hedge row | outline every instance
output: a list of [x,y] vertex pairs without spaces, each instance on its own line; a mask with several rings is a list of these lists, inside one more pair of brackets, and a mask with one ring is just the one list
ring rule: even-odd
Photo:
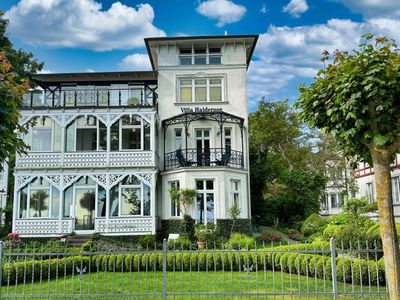
[[269,250],[288,251],[293,252],[291,253],[298,251],[306,252],[314,253],[312,252],[330,251],[330,243],[328,242],[314,242],[316,243],[306,244],[296,244],[279,246],[271,248],[269,248]]
[[[180,252],[167,254],[167,270],[198,271],[219,271],[224,270],[228,272],[242,270],[244,266],[249,266],[253,265],[253,269],[264,270],[279,270],[312,277],[331,279],[331,262],[330,257],[305,253],[283,252],[240,251],[230,252],[211,252],[202,251],[190,253]],[[3,282],[18,283],[25,281],[53,279],[56,275],[60,276],[76,274],[77,270],[86,267],[86,272],[101,272],[105,271],[110,272],[160,271],[162,267],[162,253],[141,253],[139,254],[112,254],[80,255],[56,259],[23,261],[4,263],[2,277]],[[337,258],[337,275],[339,282],[361,284],[384,285],[385,281],[384,265],[382,260],[377,262],[360,259]]]

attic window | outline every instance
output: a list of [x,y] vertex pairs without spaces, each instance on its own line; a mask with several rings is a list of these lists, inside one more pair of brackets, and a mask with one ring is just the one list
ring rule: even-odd
[[217,64],[221,64],[221,48],[215,47],[194,47],[190,48],[181,48],[179,52],[179,65],[191,65],[195,64],[196,65]]

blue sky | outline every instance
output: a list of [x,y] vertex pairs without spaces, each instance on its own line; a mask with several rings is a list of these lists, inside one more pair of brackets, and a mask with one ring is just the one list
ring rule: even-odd
[[278,100],[287,98],[292,102],[299,96],[296,88],[299,83],[310,83],[317,70],[322,67],[319,60],[321,51],[325,49],[332,51],[336,49],[351,50],[358,44],[360,35],[366,32],[387,35],[399,41],[400,35],[400,0],[247,0],[153,0],[145,1],[121,0],[0,0],[0,7],[9,19],[9,36],[16,46],[32,52],[36,57],[45,62],[44,72],[75,72],[137,70],[149,69],[150,65],[144,48],[143,37],[155,36],[198,35],[227,34],[261,34],[248,74],[248,93],[250,111],[254,109],[258,100],[263,96],[270,100]]

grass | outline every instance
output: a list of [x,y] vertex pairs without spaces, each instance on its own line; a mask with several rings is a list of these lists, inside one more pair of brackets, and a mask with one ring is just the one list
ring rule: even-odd
[[[260,298],[267,299],[318,299],[323,298],[332,299],[332,282],[328,280],[309,278],[295,274],[289,274],[269,271],[247,272],[185,272],[167,272],[167,299],[191,299],[190,293],[203,293],[200,295],[191,295],[195,298],[226,299],[256,299]],[[27,278],[26,283],[2,287],[0,297],[4,299],[18,297],[44,299],[66,298],[71,299],[111,299],[113,294],[115,299],[143,299],[148,298],[161,299],[162,283],[162,272],[150,272],[113,272],[109,273],[103,272],[63,277],[49,280],[45,275],[40,282],[31,283],[32,278]],[[348,295],[340,295],[339,299],[388,299],[384,286],[379,288],[380,294],[375,294],[367,292],[378,292],[378,287],[364,287],[348,284],[338,283],[339,292],[347,291]],[[363,295],[356,295],[357,292],[365,292]]]

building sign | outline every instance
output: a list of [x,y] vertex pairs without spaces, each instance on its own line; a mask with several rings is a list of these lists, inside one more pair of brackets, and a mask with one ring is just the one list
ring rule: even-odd
[[218,108],[200,107],[196,107],[192,108],[188,107],[182,107],[181,109],[182,113],[186,113],[201,112],[221,112],[223,111],[222,108]]

